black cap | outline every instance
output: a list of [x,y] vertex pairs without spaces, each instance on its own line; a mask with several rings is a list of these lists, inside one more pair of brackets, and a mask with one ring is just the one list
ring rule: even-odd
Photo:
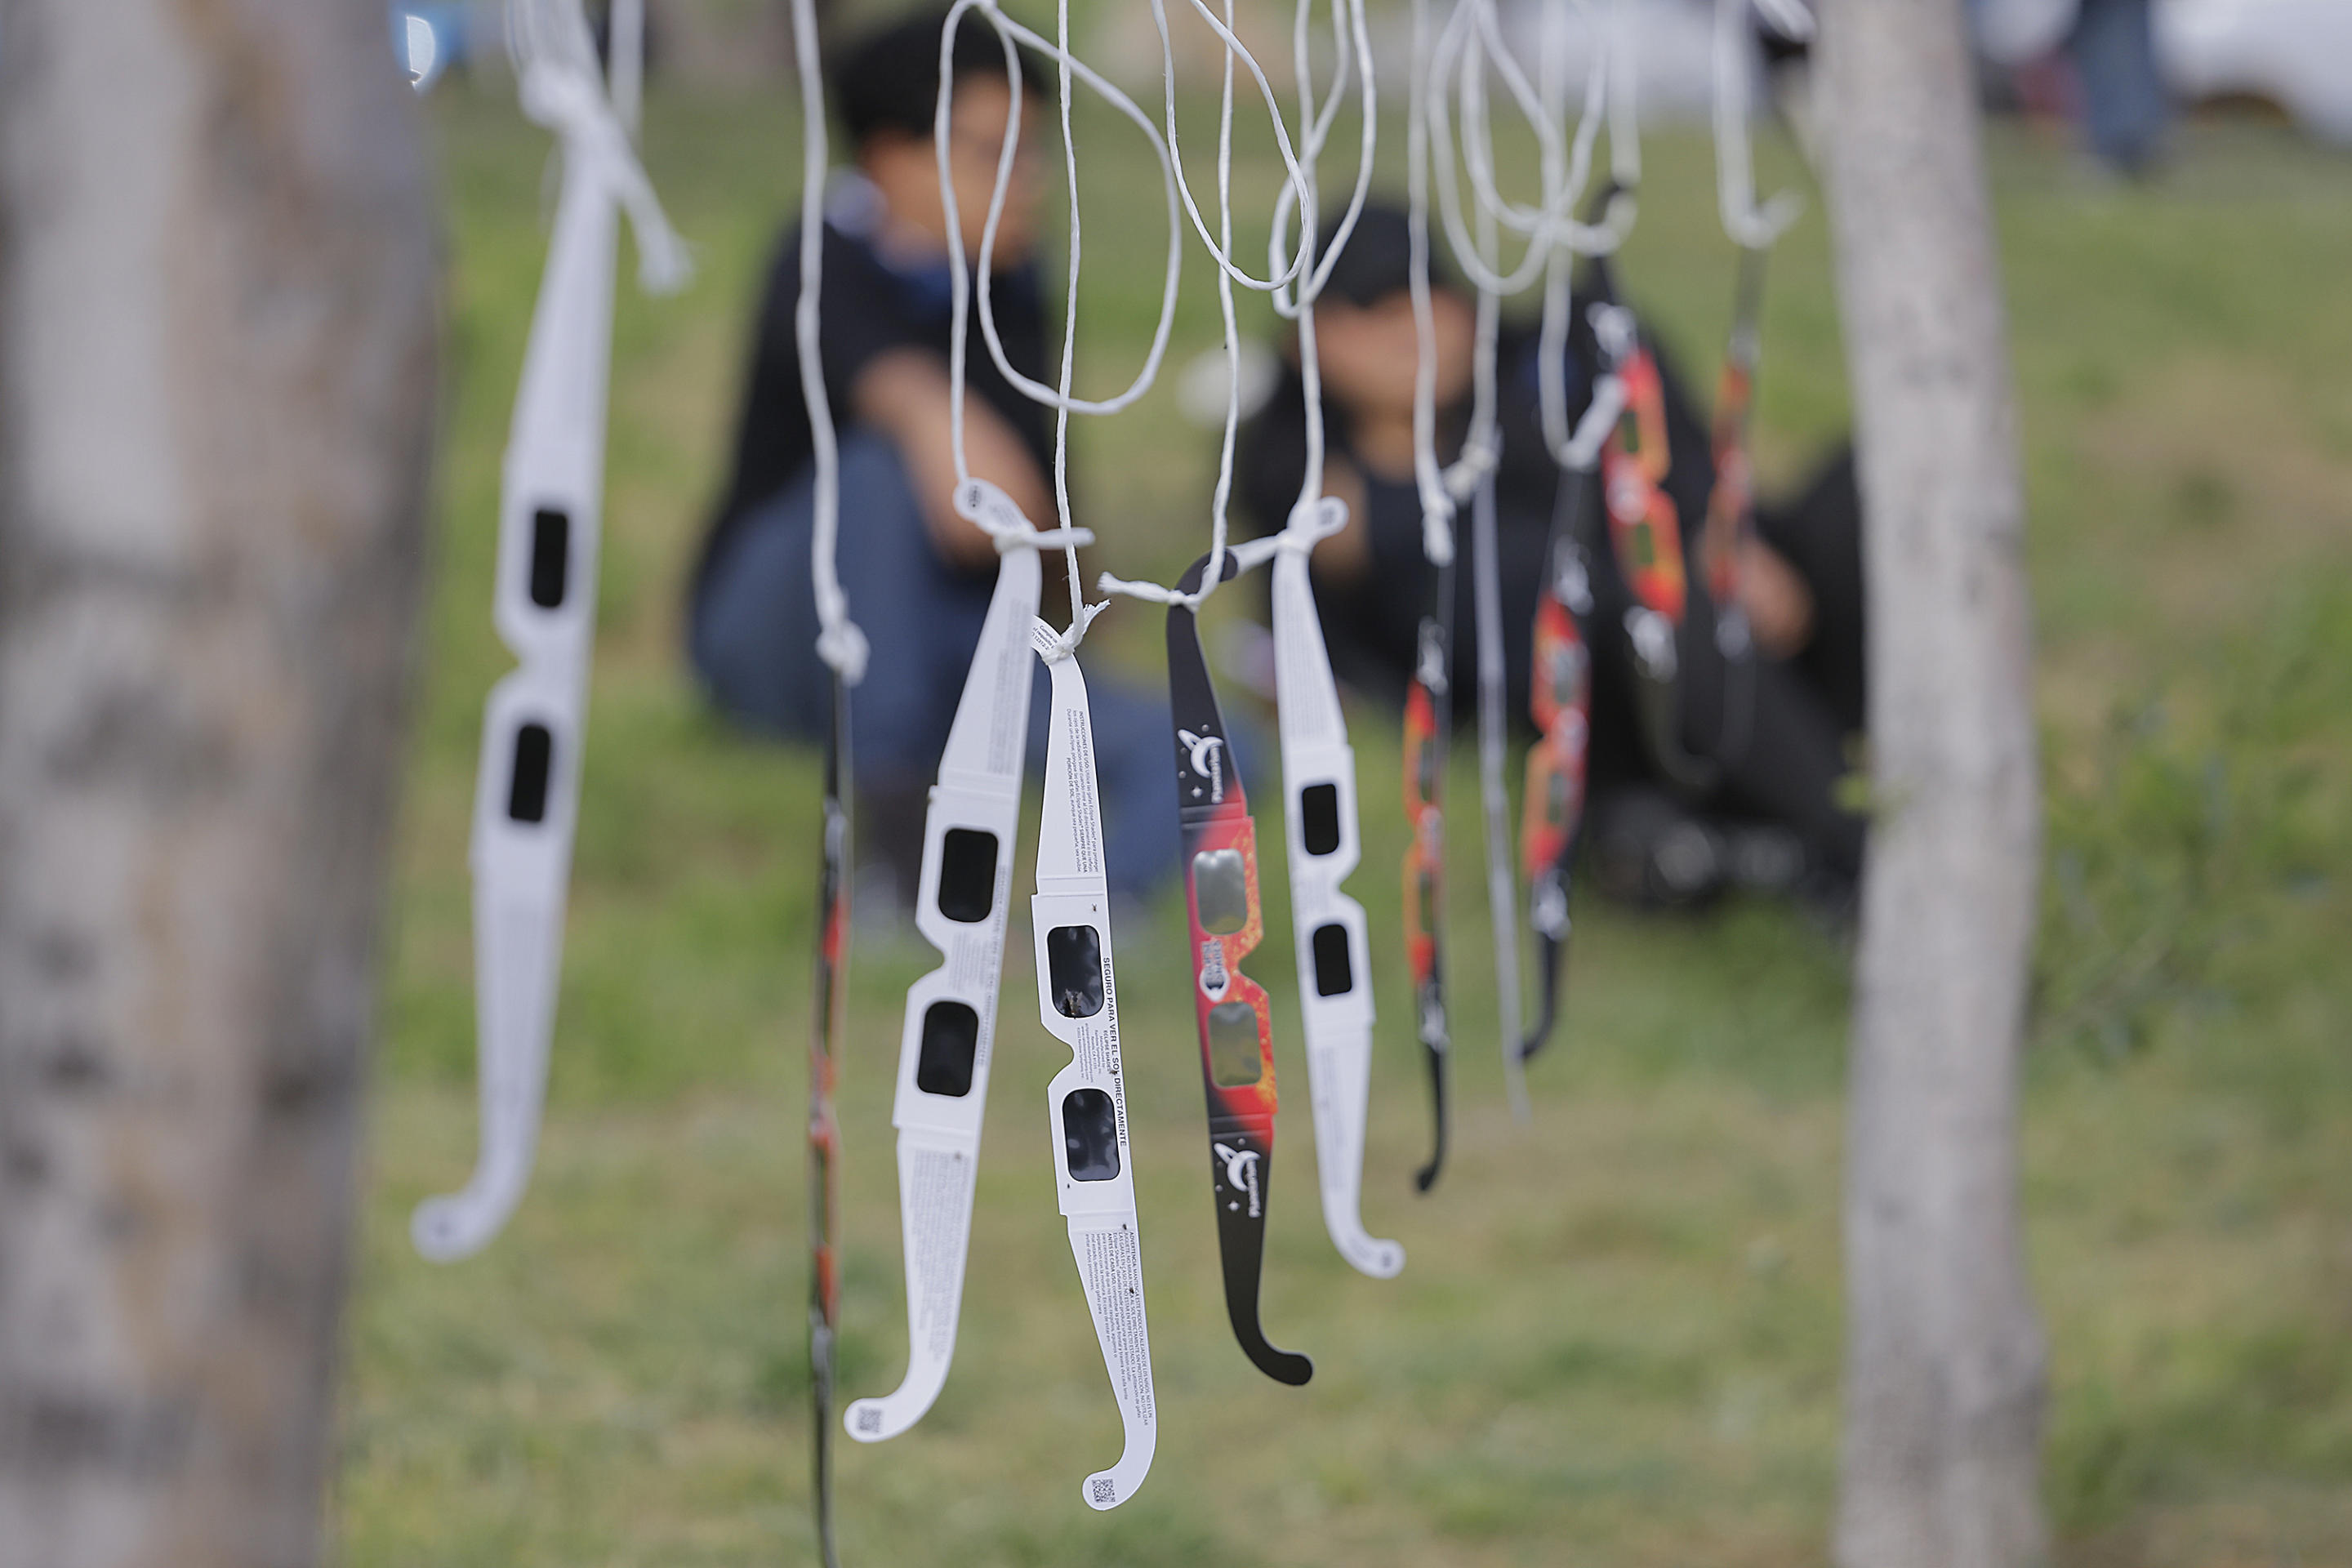
[[[1368,200],[1328,275],[1324,294],[1363,309],[1377,303],[1392,294],[1410,289],[1412,276],[1412,242],[1410,216],[1404,209],[1387,203]],[[1454,290],[1457,287],[1441,258],[1441,237],[1433,232],[1431,243],[1431,282],[1433,289]],[[1326,215],[1320,235],[1333,234],[1346,215],[1343,206]]]

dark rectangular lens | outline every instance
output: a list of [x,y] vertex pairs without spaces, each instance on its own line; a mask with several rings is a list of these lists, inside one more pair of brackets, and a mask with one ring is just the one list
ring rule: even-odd
[[1337,785],[1327,783],[1308,786],[1301,793],[1300,801],[1303,842],[1308,853],[1318,857],[1330,854],[1339,848],[1340,838]]
[[925,1093],[961,1098],[971,1090],[975,1060],[979,1021],[975,1010],[964,1003],[943,999],[930,1005],[924,1015],[916,1076],[917,1087]]
[[1345,994],[1352,989],[1353,982],[1351,962],[1346,928],[1336,921],[1318,928],[1312,935],[1311,946],[1318,994],[1327,997]]
[[1110,1180],[1118,1175],[1120,1168],[1117,1140],[1116,1109],[1110,1096],[1097,1088],[1079,1088],[1066,1095],[1061,1105],[1062,1130],[1070,1177],[1086,1182]]
[[1067,1017],[1088,1018],[1100,1011],[1104,1003],[1104,984],[1099,936],[1092,926],[1063,926],[1048,931],[1046,943],[1051,993],[1056,1010]]
[[1193,893],[1202,931],[1213,935],[1227,935],[1243,931],[1247,920],[1248,896],[1246,868],[1242,854],[1234,848],[1199,851],[1192,859]]
[[563,605],[568,584],[570,521],[567,513],[560,509],[543,508],[534,512],[529,591],[533,604],[551,610]]
[[551,731],[543,723],[527,722],[519,727],[515,736],[507,815],[514,821],[537,825],[544,819],[552,763],[552,739]]
[[993,906],[997,865],[998,840],[995,835],[981,830],[951,827],[944,836],[937,895],[938,907],[946,919],[961,923],[976,923],[987,919]]
[[1213,1081],[1221,1088],[1240,1088],[1256,1083],[1263,1074],[1262,1026],[1257,1010],[1247,1002],[1229,1001],[1212,1007],[1208,1016],[1209,1056]]

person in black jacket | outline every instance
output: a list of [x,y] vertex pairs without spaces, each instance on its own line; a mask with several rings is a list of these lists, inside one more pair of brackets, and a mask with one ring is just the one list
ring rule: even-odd
[[[828,185],[823,242],[820,349],[827,399],[840,428],[839,572],[851,611],[872,651],[850,712],[865,837],[910,898],[919,868],[921,815],[994,587],[997,558],[991,538],[954,510],[949,369],[952,277],[933,131],[944,13],[929,11],[888,26],[842,53],[831,90],[853,157]],[[829,726],[830,679],[814,651],[818,628],[812,588],[813,442],[801,384],[794,314],[800,293],[800,224],[784,224],[761,303],[730,476],[701,550],[689,604],[689,657],[708,692],[729,716],[757,729],[815,741]],[[1098,675],[1089,683],[1112,888],[1139,895],[1175,864],[1174,785],[1164,766],[1166,707]],[[1038,196],[1039,108],[1050,109],[1053,89],[1024,57],[1022,136],[993,251],[992,310],[1007,360],[1025,376],[1049,383],[1042,287],[1032,256]],[[1054,527],[1049,417],[1007,382],[984,344],[975,299],[967,360],[966,445],[971,472],[1001,487],[1039,527]],[[1012,100],[1003,47],[983,18],[961,26],[951,57],[950,170],[967,264],[975,266]],[[1042,759],[1047,682],[1036,681],[1031,731],[1033,767]]]
[[[1762,506],[1737,581],[1758,655],[1736,661],[1722,652],[1700,567],[1699,532],[1714,479],[1709,437],[1661,353],[1671,465],[1663,487],[1676,506],[1689,568],[1688,606],[1677,638],[1679,748],[1664,756],[1644,733],[1624,615],[1635,603],[1607,543],[1598,476],[1582,500],[1595,603],[1581,629],[1593,658],[1587,839],[1603,887],[1639,901],[1678,906],[1701,901],[1734,883],[1794,887],[1832,910],[1847,905],[1860,870],[1864,825],[1838,800],[1852,738],[1863,728],[1860,510],[1850,457],[1834,458],[1790,506]],[[1310,566],[1334,669],[1357,690],[1387,703],[1401,702],[1412,675],[1429,581],[1412,462],[1412,385],[1417,350],[1410,297],[1408,219],[1399,209],[1370,205],[1335,266],[1316,313],[1328,454],[1323,486],[1349,505],[1348,528],[1318,546]],[[1534,616],[1562,479],[1540,434],[1538,333],[1507,326],[1498,346],[1500,459],[1495,484],[1509,712],[1526,728]],[[1281,528],[1297,494],[1305,456],[1303,391],[1292,347],[1288,374],[1246,430],[1238,463],[1242,509],[1262,531]],[[1439,461],[1457,457],[1470,417],[1475,306],[1456,283],[1433,279]],[[1580,279],[1564,376],[1571,421],[1589,402],[1597,351],[1585,306],[1606,292],[1605,273]],[[1458,514],[1454,667],[1464,694],[1475,667],[1469,506]],[[1467,723],[1475,704],[1457,695],[1454,718]]]

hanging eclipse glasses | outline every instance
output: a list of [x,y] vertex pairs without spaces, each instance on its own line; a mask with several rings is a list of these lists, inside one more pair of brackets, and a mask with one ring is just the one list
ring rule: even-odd
[[1554,1028],[1560,1010],[1561,972],[1569,933],[1570,879],[1584,808],[1591,707],[1591,661],[1578,626],[1592,606],[1587,563],[1577,527],[1586,474],[1563,473],[1561,500],[1534,623],[1530,710],[1539,736],[1529,752],[1522,805],[1521,866],[1528,886],[1528,921],[1537,942],[1538,1006],[1519,1049],[1523,1061],[1542,1049]]
[[1314,543],[1345,525],[1345,504],[1328,496],[1295,508],[1284,532],[1241,547],[1244,565],[1272,553],[1272,613],[1292,912],[1321,1198],[1327,1230],[1344,1259],[1370,1278],[1392,1279],[1405,1263],[1402,1246],[1369,1235],[1360,1215],[1374,1017],[1365,913],[1341,885],[1360,860],[1354,761],[1311,587],[1308,557]]
[[[850,1436],[867,1443],[896,1436],[923,1417],[944,1384],[953,1356],[968,1255],[977,1163],[995,1028],[1035,661],[1028,638],[1040,597],[1041,567],[1035,550],[1016,545],[1002,551],[996,584],[928,807],[915,923],[943,962],[908,990],[894,1104],[909,1345],[907,1376],[894,1394],[853,1402],[845,1417]],[[998,537],[1014,541],[1036,537],[1033,527],[997,487],[975,479],[961,488],[960,508],[991,515]]]
[[1670,466],[1662,382],[1654,358],[1645,344],[1636,344],[1621,369],[1627,405],[1602,453],[1602,482],[1612,544],[1618,565],[1635,600],[1623,617],[1636,675],[1636,708],[1647,748],[1663,772],[1688,789],[1710,788],[1717,773],[1712,763],[1686,752],[1681,742],[1678,636],[1686,613],[1688,586],[1677,509],[1662,484]]
[[1454,565],[1451,557],[1435,571],[1418,631],[1416,664],[1404,710],[1402,785],[1409,840],[1402,865],[1404,933],[1414,1002],[1416,1033],[1423,1050],[1431,1088],[1433,1125],[1432,1152],[1414,1178],[1418,1191],[1429,1192],[1440,1175],[1446,1152],[1450,1033],[1444,983],[1443,925],[1444,903],[1444,791],[1452,718],[1451,662],[1454,616]]
[[1120,1053],[1097,781],[1087,689],[1076,658],[1045,621],[1031,621],[1031,643],[1049,668],[1053,694],[1032,919],[1041,1018],[1046,1030],[1071,1050],[1073,1060],[1054,1077],[1047,1090],[1058,1201],[1123,1425],[1124,1450],[1116,1466],[1087,1477],[1081,1494],[1090,1508],[1106,1510],[1132,1498],[1150,1469],[1156,1444],[1156,1414]]
[[462,1258],[489,1242],[514,1211],[529,1182],[543,1101],[559,978],[592,649],[617,219],[615,196],[599,163],[567,143],[547,268],[533,316],[503,470],[494,616],[500,637],[521,662],[493,689],[485,715],[471,847],[480,1116],[478,1163],[462,1191],[421,1203],[410,1227],[418,1252],[437,1262]]
[[[1190,933],[1189,954],[1207,1113],[1212,1183],[1228,1315],[1235,1336],[1253,1365],[1280,1383],[1303,1385],[1313,1375],[1310,1357],[1271,1345],[1260,1323],[1260,1287],[1277,1105],[1270,1000],[1262,986],[1240,971],[1241,961],[1259,944],[1264,932],[1255,826],[1200,644],[1194,609],[1181,600],[1168,609],[1166,633],[1181,837]],[[1203,556],[1179,581],[1181,593],[1197,594],[1211,558]],[[1225,553],[1223,578],[1229,581],[1241,569],[1236,552]]]

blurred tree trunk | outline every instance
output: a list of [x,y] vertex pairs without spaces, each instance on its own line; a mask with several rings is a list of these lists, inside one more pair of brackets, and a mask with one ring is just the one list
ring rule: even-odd
[[1874,821],[1858,970],[1845,1207],[1848,1327],[1843,1480],[1835,1546],[1844,1568],[2018,1568],[2045,1554],[2037,1479],[2045,1349],[2024,1272],[2017,1171],[2019,1068],[2039,860],[2039,809],[2016,411],[1961,0],[1824,0],[1821,51],[1829,186],[1865,504]]
[[402,705],[418,584],[435,363],[437,248],[416,112],[390,52],[381,0],[4,0],[0,47],[0,1566],[17,1568],[289,1568],[318,1561],[325,1480],[334,1462],[331,1381],[352,1216],[354,1151]]

